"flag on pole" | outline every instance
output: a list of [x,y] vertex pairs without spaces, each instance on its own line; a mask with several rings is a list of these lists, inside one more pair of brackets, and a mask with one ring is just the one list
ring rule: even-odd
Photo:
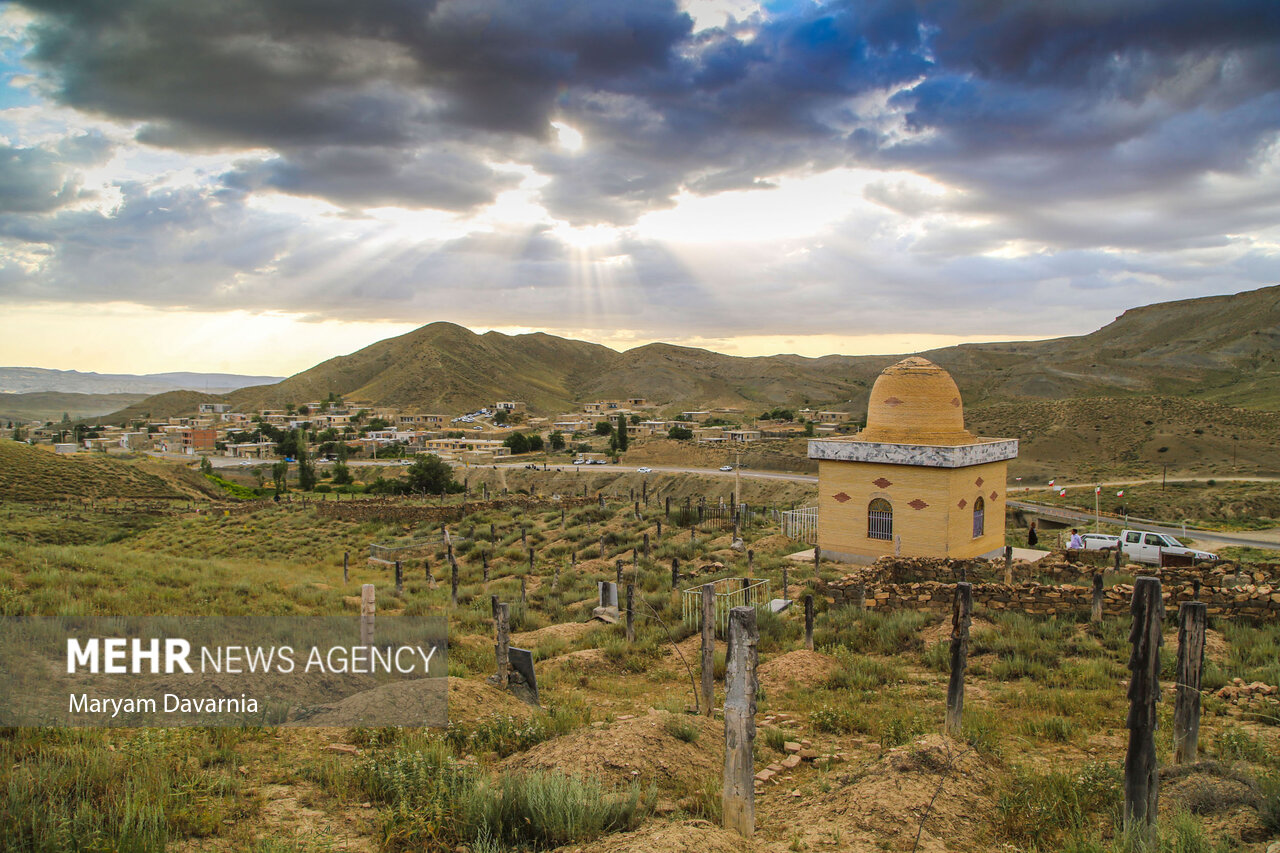
[[1095,495],[1100,495],[1101,491],[1101,487],[1096,485],[1095,490]]
[[1065,488],[1059,491],[1059,496],[1061,497],[1065,497],[1067,493],[1067,492]]
[[1056,477],[1055,479],[1051,479],[1047,484],[1051,487],[1055,485]]
[[1116,493],[1117,498],[1118,497],[1123,497],[1124,495],[1124,490],[1121,490]]

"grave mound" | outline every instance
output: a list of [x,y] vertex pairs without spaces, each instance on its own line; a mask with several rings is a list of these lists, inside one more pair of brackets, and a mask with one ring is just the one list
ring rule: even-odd
[[823,684],[839,667],[839,663],[831,656],[805,650],[797,650],[770,659],[760,665],[757,672],[759,681],[767,696],[782,692],[792,687],[813,687]]

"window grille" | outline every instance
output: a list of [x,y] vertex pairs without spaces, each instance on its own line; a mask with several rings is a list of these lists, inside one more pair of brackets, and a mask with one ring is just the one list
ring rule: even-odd
[[868,510],[868,537],[873,539],[888,540],[893,540],[893,512],[891,504],[886,500],[880,498],[871,501]]
[[978,497],[974,503],[973,508],[973,538],[981,537],[984,533],[984,515],[985,505],[982,497]]

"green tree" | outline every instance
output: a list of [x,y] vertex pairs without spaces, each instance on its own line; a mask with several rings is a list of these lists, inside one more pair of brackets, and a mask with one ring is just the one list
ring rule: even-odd
[[527,436],[529,452],[541,452],[544,448],[544,441],[541,435],[534,433]]
[[310,491],[314,490],[317,480],[316,470],[314,462],[306,452],[302,450],[297,458],[298,460],[298,480],[299,488],[303,491]]
[[337,485],[349,485],[354,481],[349,469],[344,460],[340,459],[333,465],[333,482]]
[[614,428],[612,422],[608,420],[596,422],[595,429],[596,434],[604,436],[605,435],[612,435]]
[[507,410],[503,409],[496,412],[493,417],[493,420],[496,425],[503,425],[507,424],[509,418],[509,414]]
[[202,474],[209,475],[213,474],[213,467],[209,458],[207,457],[201,457],[199,467]]
[[687,440],[692,439],[693,435],[692,430],[688,428],[679,426],[672,426],[668,431],[668,438],[678,440]]
[[805,423],[804,434],[807,437],[811,437],[815,435],[815,427],[813,421],[809,421]]
[[637,425],[642,422],[641,416],[637,414],[632,414],[629,420],[632,425]]
[[282,459],[272,465],[272,476],[276,492],[278,493],[287,491],[287,477],[290,464]]
[[563,433],[557,430],[550,433],[549,438],[549,444],[551,449],[555,451],[564,450],[566,443]]
[[275,438],[277,455],[286,458],[300,459],[305,453],[305,439],[300,430],[291,430],[287,432],[277,431],[278,438]]
[[516,455],[530,452],[529,440],[524,434],[516,432],[509,436],[504,440],[503,444],[511,449],[512,454]]
[[617,435],[618,441],[618,450],[625,451],[628,445],[627,424],[627,418],[625,414],[619,414],[618,419]]
[[463,487],[454,480],[452,468],[437,456],[433,454],[425,454],[418,457],[414,463],[407,469],[406,482],[412,492],[424,494],[438,494],[442,492],[461,492]]

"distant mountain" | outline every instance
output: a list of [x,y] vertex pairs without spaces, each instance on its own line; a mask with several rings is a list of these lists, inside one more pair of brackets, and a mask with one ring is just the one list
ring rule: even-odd
[[[300,404],[335,394],[346,399],[441,413],[463,411],[504,399],[524,400],[538,414],[555,414],[575,410],[585,400],[642,396],[670,411],[685,407],[736,406],[750,414],[779,405],[829,407],[860,412],[877,373],[902,355],[802,357],[791,355],[746,358],[666,344],[651,344],[620,353],[600,345],[541,334],[509,336],[493,332],[481,335],[442,321],[327,361],[278,383],[242,388],[221,398],[244,410]],[[1280,285],[1240,294],[1163,303],[1130,310],[1105,327],[1088,335],[1033,342],[968,344],[923,353],[953,373],[968,406],[1017,401],[1096,397],[1184,396],[1255,409],[1280,409]],[[173,396],[140,402],[131,411],[159,411],[195,402]]]
[[34,392],[21,394],[0,394],[0,422],[57,421],[65,414],[72,420],[95,417],[117,411],[147,398],[146,394],[86,394],[59,392]]
[[27,367],[0,367],[0,393],[15,394],[38,392],[56,392],[90,394],[123,394],[146,395],[176,390],[189,390],[221,394],[251,385],[272,384],[281,381],[281,377],[212,373],[175,372],[140,375],[128,374],[102,374],[91,372],[67,371]]

